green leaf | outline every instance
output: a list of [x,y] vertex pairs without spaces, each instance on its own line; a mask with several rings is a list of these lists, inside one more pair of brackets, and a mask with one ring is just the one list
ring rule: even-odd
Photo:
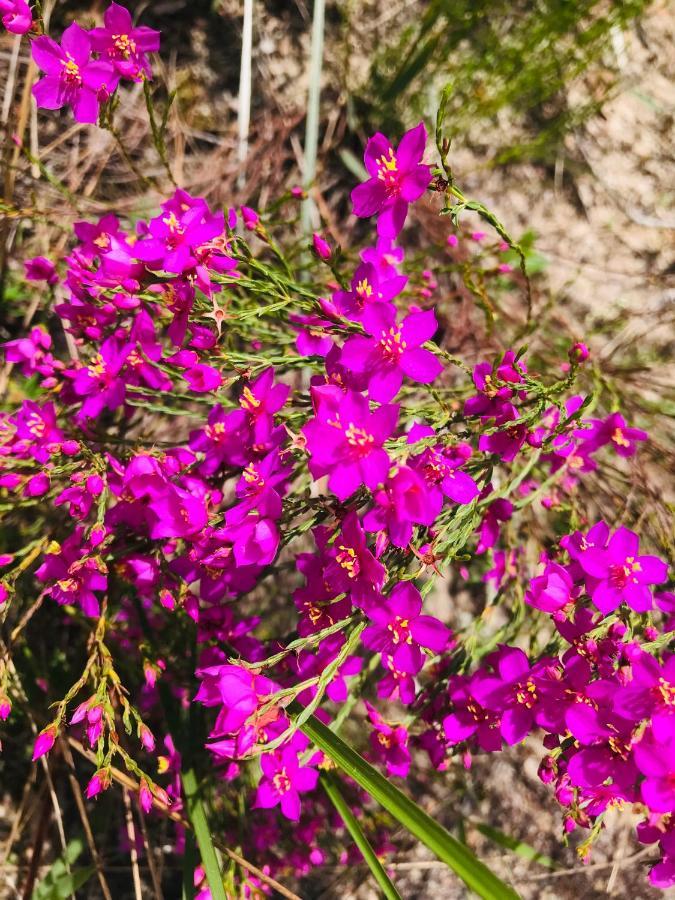
[[[440,860],[444,862],[476,893],[487,900],[513,900],[519,896],[515,890],[503,882],[466,847],[449,834],[445,829],[376,770],[356,752],[313,716],[302,725],[302,731],[330,758],[376,800],[402,825],[429,848]],[[292,703],[287,711],[295,716],[303,711],[299,704]]]
[[71,869],[72,864],[76,861],[83,852],[84,846],[82,838],[78,837],[70,841],[61,857],[56,860],[44,877],[35,887],[32,894],[32,900],[65,900],[70,897],[92,877],[96,870],[93,866]]
[[401,900],[400,895],[391,881],[381,863],[367,839],[358,821],[351,811],[340,790],[337,778],[330,772],[322,772],[321,777],[321,783],[329,798],[342,819],[354,842],[360,850],[374,877],[387,900]]
[[559,868],[554,860],[538,851],[530,845],[502,832],[499,830],[485,823],[470,822],[473,827],[487,838],[495,843],[516,853],[525,859],[533,861],[552,869]]
[[227,900],[215,847],[213,843],[204,807],[199,792],[195,770],[191,768],[182,773],[182,781],[186,799],[187,812],[193,827],[201,859],[210,891],[214,900]]

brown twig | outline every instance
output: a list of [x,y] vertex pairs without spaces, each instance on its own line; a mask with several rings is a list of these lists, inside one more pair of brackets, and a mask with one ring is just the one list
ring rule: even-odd
[[[221,841],[213,840],[214,844],[218,849],[241,867],[272,888],[288,900],[303,900],[299,896],[271,877],[239,854],[227,847]],[[134,793],[139,793],[140,785],[131,777],[112,765],[109,769],[111,779]],[[187,829],[192,830],[192,824],[179,813],[172,810],[153,796],[153,805],[156,810]],[[95,754],[88,750],[76,739],[69,737],[68,742],[72,748],[95,765],[97,764]]]
[[68,742],[61,737],[59,741],[68,770],[68,777],[82,824],[90,854],[94,864],[104,900],[112,900],[112,896],[105,876],[102,861],[94,840],[93,834],[79,784],[75,774],[75,766]]

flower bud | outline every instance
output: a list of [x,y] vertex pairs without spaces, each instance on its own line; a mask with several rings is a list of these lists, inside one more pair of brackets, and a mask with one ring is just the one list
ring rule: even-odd
[[50,725],[39,734],[35,742],[32,759],[32,761],[35,761],[49,752],[54,745],[56,736],[56,728],[54,725]]
[[321,234],[315,232],[313,235],[313,247],[318,257],[324,260],[329,260],[333,254],[329,244]]
[[568,355],[570,362],[574,363],[581,364],[587,360],[590,354],[590,352],[586,344],[582,342],[575,342],[569,349]]

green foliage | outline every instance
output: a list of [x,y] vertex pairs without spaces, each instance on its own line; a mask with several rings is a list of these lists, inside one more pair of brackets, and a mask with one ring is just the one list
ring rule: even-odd
[[[363,121],[371,127],[385,123],[393,130],[422,117],[430,118],[446,85],[451,86],[448,116],[454,134],[483,130],[508,108],[509,130],[495,146],[495,129],[490,130],[490,145],[500,163],[524,157],[545,161],[553,159],[562,136],[597,112],[609,95],[617,77],[606,53],[617,30],[623,29],[647,7],[648,0],[602,3],[597,0],[515,0],[433,0],[419,21],[403,29],[391,28],[391,40],[374,56],[367,78],[358,90],[355,105]],[[584,98],[570,105],[565,92],[571,83],[579,80],[595,65],[598,69],[591,87],[584,86]]]
[[83,840],[78,837],[69,842],[62,856],[57,859],[43,878],[35,887],[32,894],[32,900],[65,900],[75,894],[92,876],[96,870],[92,865],[75,869],[71,868],[81,855],[84,849]]
[[[302,731],[335,763],[372,797],[383,806],[385,810],[411,834],[419,839],[443,862],[457,874],[472,891],[487,900],[513,900],[519,896],[512,888],[504,883],[463,844],[458,841],[419,806],[404,794],[334,733],[314,717],[310,717],[302,726]],[[289,710],[296,715],[303,711],[299,705],[293,704]]]

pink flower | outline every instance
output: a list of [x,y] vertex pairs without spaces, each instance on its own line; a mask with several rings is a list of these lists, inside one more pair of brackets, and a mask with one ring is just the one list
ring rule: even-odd
[[75,120],[82,123],[97,123],[100,102],[107,100],[118,85],[119,77],[108,62],[91,60],[91,42],[88,34],[77,23],[73,23],[63,33],[61,46],[44,34],[32,42],[33,60],[47,74],[33,86],[33,94],[39,108],[58,109],[66,105],[72,106]]
[[316,418],[309,421],[303,429],[310,455],[310,469],[315,478],[329,474],[329,488],[342,501],[364,484],[372,490],[386,479],[390,466],[390,460],[383,446],[385,440],[390,437],[395,427],[399,408],[394,405],[381,406],[371,412],[367,399],[355,392],[320,393],[316,388],[315,395],[318,399]]
[[125,7],[113,2],[104,13],[104,27],[94,28],[89,33],[93,49],[109,59],[121,77],[140,82],[143,77],[152,78],[152,73],[147,53],[160,51],[160,33],[146,26],[134,27],[131,15]]
[[399,582],[382,605],[369,607],[367,611],[368,616],[374,623],[366,628],[362,636],[363,644],[372,650],[392,654],[394,667],[403,672],[415,674],[423,667],[423,657],[420,647],[439,653],[444,649],[450,636],[450,630],[434,617],[421,614],[422,600],[420,593],[410,582]]
[[379,132],[369,139],[364,156],[364,163],[370,177],[368,181],[354,188],[351,195],[354,214],[359,217],[369,217],[379,212],[378,234],[385,237],[396,238],[404,225],[409,205],[423,195],[431,180],[431,168],[421,163],[426,145],[427,135],[424,123],[420,124],[403,135],[396,152],[386,137]]
[[59,281],[54,264],[48,259],[41,256],[24,260],[25,276],[28,281],[46,281],[51,287]]
[[13,34],[22,35],[26,33],[31,29],[33,22],[30,7],[26,0],[0,0],[0,14],[3,24],[8,31]]
[[405,375],[417,383],[430,383],[440,374],[443,368],[441,363],[429,350],[423,349],[421,345],[432,338],[437,329],[437,322],[433,311],[410,313],[400,324],[396,324],[396,313],[393,306],[378,304],[365,310],[363,317],[363,326],[369,337],[357,335],[347,341],[342,349],[341,364],[357,373],[364,373],[368,378],[368,392],[371,399],[384,404],[394,398],[400,389]]
[[261,765],[263,776],[257,791],[254,807],[266,809],[279,805],[284,816],[292,821],[297,821],[300,817],[301,804],[299,794],[313,790],[316,786],[319,774],[316,769],[306,766],[300,766],[296,752],[289,747],[278,753],[266,753],[261,758]]
[[589,549],[579,557],[580,563],[588,577],[587,582],[588,589],[595,606],[606,615],[614,611],[623,601],[636,612],[645,613],[653,608],[653,598],[649,586],[665,582],[668,575],[668,565],[657,557],[649,555],[639,556],[639,535],[621,526],[611,537],[606,547],[600,546]]

